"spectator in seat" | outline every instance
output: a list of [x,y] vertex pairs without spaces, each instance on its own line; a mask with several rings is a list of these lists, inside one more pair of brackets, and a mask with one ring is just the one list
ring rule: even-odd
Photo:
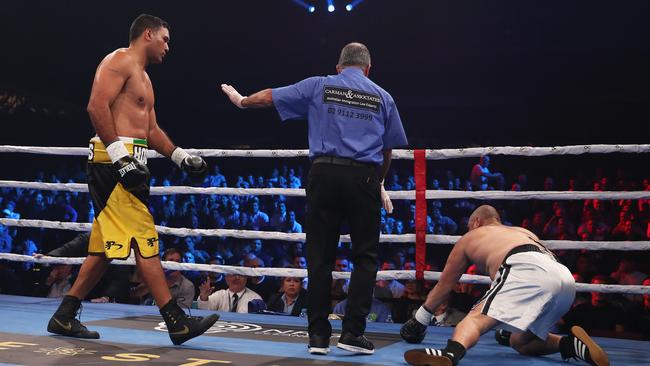
[[269,225],[269,216],[264,212],[260,211],[259,202],[254,200],[251,205],[251,213],[249,217],[250,222],[250,226],[252,230],[259,230]]
[[200,287],[200,294],[198,300],[198,305],[199,309],[243,313],[248,313],[248,303],[253,300],[262,300],[260,295],[246,287],[247,276],[235,274],[226,274],[226,281],[228,285],[228,289],[219,290],[215,292],[208,281],[204,281]]
[[447,235],[454,235],[458,229],[458,225],[450,217],[442,215],[442,214],[439,208],[434,208],[432,211],[432,215],[431,217],[432,221],[432,225],[434,225],[434,231],[436,234]]
[[[366,319],[369,322],[391,322],[391,311],[389,307],[384,303],[376,298],[373,293],[370,311]],[[342,318],[345,315],[348,301],[345,299],[335,306],[332,313]]]
[[630,241],[636,241],[644,239],[644,235],[642,231],[635,223],[633,219],[627,219],[623,224],[622,228],[617,225],[612,231],[611,235],[613,240]]
[[545,224],[546,224],[546,216],[544,212],[542,211],[538,211],[533,214],[533,217],[531,221],[531,225],[530,230],[538,236],[542,236]]
[[[393,298],[397,299],[403,296],[405,290],[405,286],[398,281],[393,279],[389,280],[379,280],[375,283],[377,287],[386,289],[390,291]],[[397,268],[393,261],[384,261],[381,266],[380,270],[384,271],[391,270],[396,270]]]
[[[176,270],[164,269],[165,276],[167,284],[173,299],[175,299],[178,304],[190,308],[192,304],[195,293],[195,288],[193,283],[183,275],[181,271]],[[149,290],[146,284],[143,282],[136,287],[133,291],[133,295],[143,299],[142,303],[148,305],[152,305],[155,303],[153,297],[149,294]],[[180,263],[182,258],[181,252],[174,248],[170,248],[164,251],[162,259],[164,261],[170,261]]]
[[279,202],[276,207],[276,209],[270,220],[270,225],[273,230],[277,231],[281,231],[286,227],[288,218],[287,214],[286,205],[284,202]]
[[212,174],[207,176],[206,179],[207,183],[209,187],[222,187],[222,185],[226,183],[226,179],[224,175],[220,173],[220,168],[218,165],[214,165]]
[[46,297],[51,298],[61,298],[66,295],[72,284],[73,277],[72,272],[72,266],[70,265],[60,264],[55,266],[50,272],[45,282],[45,286],[47,287],[47,293]]
[[[641,285],[644,280],[648,278],[648,275],[638,270],[638,265],[634,257],[627,255],[621,259],[616,270],[610,274],[610,277],[616,281],[619,285]],[[623,295],[628,301],[635,302],[641,302],[641,295]]]
[[[265,276],[259,276],[249,277],[247,287],[261,296],[264,301],[266,301],[274,294],[278,292],[279,286],[273,277]],[[249,253],[245,258],[243,262],[243,266],[251,268],[264,268],[264,261],[252,253]]]
[[302,225],[298,222],[296,220],[296,216],[294,211],[289,211],[288,216],[286,231],[288,233],[302,233]]
[[[475,302],[481,298],[487,289],[487,285],[482,285],[467,283],[462,283],[458,285],[458,292],[463,294],[467,294],[473,298]],[[476,265],[472,264],[468,268],[465,273],[472,275],[481,275]]]
[[[330,291],[331,291],[332,307],[337,303],[341,301],[347,297],[347,291],[349,284],[349,279],[333,279]],[[335,271],[340,272],[351,272],[351,266],[349,260],[342,257],[338,257],[335,262]]]
[[498,190],[503,190],[504,186],[504,179],[502,173],[493,173],[489,171],[490,159],[490,155],[485,155],[480,158],[479,163],[474,165],[471,171],[470,180],[474,191],[484,191],[490,188],[490,183],[494,183]]
[[439,305],[435,310],[431,321],[431,325],[443,327],[455,327],[467,314],[455,308],[450,306],[450,299],[448,298]]
[[589,240],[600,241],[604,240],[606,235],[609,230],[608,226],[602,222],[598,220],[593,218],[589,218],[582,224],[578,228],[578,236],[583,240]]
[[558,240],[562,236],[564,236],[566,231],[571,232],[576,232],[572,225],[568,219],[565,208],[560,206],[555,208],[554,214],[546,223],[543,230],[543,239],[553,239]]
[[[225,276],[223,273],[208,271],[210,272],[202,272],[202,274],[195,283],[195,297],[193,298],[198,298],[200,291],[199,289],[201,284],[206,281],[208,281],[211,288],[215,290],[220,290],[227,289],[228,286],[225,280]],[[208,261],[208,264],[213,265],[224,265],[224,259],[220,255],[216,255]]]
[[392,311],[392,318],[395,323],[402,323],[411,318],[423,303],[426,297],[423,290],[422,283],[417,280],[408,280],[404,286],[404,291],[402,295],[394,305]]
[[10,253],[12,252],[12,248],[13,238],[9,235],[9,231],[6,225],[0,224],[0,253]]
[[281,293],[274,293],[269,299],[267,303],[267,309],[273,311],[287,314],[293,316],[299,316],[302,309],[307,308],[307,294],[306,290],[302,288],[302,279],[297,277],[283,277],[282,282]]
[[394,172],[390,176],[386,178],[387,182],[386,187],[387,190],[391,190],[396,191],[403,190],[403,186],[399,183],[400,179],[398,174]]
[[[130,270],[129,266],[121,266],[115,265],[108,268],[96,286],[88,294],[85,299],[94,302],[119,302],[124,303],[128,302],[129,292],[129,278]],[[46,254],[49,256],[58,257],[84,257],[88,255],[88,246],[90,233],[84,232],[79,234],[71,240]],[[42,254],[35,254],[36,257]]]

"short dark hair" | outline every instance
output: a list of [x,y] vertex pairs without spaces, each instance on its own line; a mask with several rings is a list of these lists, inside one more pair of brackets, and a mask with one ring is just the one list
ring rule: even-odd
[[163,253],[163,260],[167,260],[168,257],[173,254],[177,254],[181,257],[181,261],[183,257],[183,253],[179,250],[175,248],[167,248]]
[[150,29],[156,31],[162,27],[169,29],[169,24],[165,21],[158,17],[147,14],[140,14],[132,23],[130,29],[129,38],[129,42],[132,42],[138,38],[146,29]]
[[363,44],[357,42],[353,42],[346,45],[342,50],[339,59],[338,66],[342,67],[353,66],[361,66],[365,67],[371,64],[371,60],[369,51],[367,47]]

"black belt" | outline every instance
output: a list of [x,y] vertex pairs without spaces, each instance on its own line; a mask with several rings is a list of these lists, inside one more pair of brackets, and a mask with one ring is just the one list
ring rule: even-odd
[[353,159],[347,158],[338,157],[330,156],[319,156],[314,158],[312,164],[328,163],[330,164],[346,166],[367,167],[376,167],[377,165],[373,163],[360,162]]
[[544,253],[537,245],[531,244],[525,244],[516,247],[510,250],[506,255],[503,260],[504,264],[508,258],[512,255],[525,252],[535,252]]

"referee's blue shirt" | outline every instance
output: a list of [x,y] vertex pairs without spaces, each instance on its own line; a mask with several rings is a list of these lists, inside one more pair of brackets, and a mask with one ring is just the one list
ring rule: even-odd
[[353,159],[362,162],[381,164],[383,160],[382,151],[404,146],[408,144],[397,108],[391,95],[364,75],[362,69],[355,67],[346,67],[340,74],[321,77],[311,77],[292,85],[273,89],[272,94],[273,102],[282,120],[295,119],[308,119],[310,159],[319,156],[333,156]]

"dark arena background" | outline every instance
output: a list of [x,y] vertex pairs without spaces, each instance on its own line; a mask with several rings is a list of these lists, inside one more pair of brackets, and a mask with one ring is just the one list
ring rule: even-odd
[[[297,235],[306,232],[304,197],[282,194],[153,194],[149,206],[156,224],[162,227],[260,232],[252,236],[160,234],[161,249],[177,248],[181,263],[276,269],[276,276],[248,278],[248,288],[259,293],[263,307],[249,306],[249,314],[218,310],[222,317],[205,335],[174,347],[150,295],[138,291],[141,282],[133,266],[116,265],[85,300],[81,321],[103,336],[97,341],[54,336],[46,331],[47,322],[78,273],[79,265],[17,261],[38,253],[50,257],[91,223],[95,209],[87,193],[61,188],[31,188],[24,183],[86,184],[86,158],[80,155],[14,152],[10,146],[86,148],[95,132],[86,110],[96,67],[109,52],[128,45],[129,24],[141,13],[156,15],[169,23],[170,51],[162,63],[146,69],[154,86],[157,121],[177,145],[189,149],[257,150],[307,149],[307,121],[281,121],[275,108],[241,111],[221,92],[221,83],[231,84],[245,96],[265,88],[289,85],[309,77],[334,74],[341,48],[354,40],[366,44],[373,59],[369,77],[394,97],[409,143],[404,149],[446,149],[485,148],[467,156],[426,160],[426,189],[443,195],[453,191],[467,196],[426,200],[426,232],[430,238],[465,235],[469,213],[484,202],[496,206],[506,224],[526,227],[548,243],[560,261],[570,269],[579,285],[604,287],[579,289],[574,306],[557,325],[557,332],[566,333],[572,324],[584,327],[608,353],[612,365],[650,365],[650,29],[650,1],[522,1],[392,0],[122,1],[0,1],[0,330],[0,365],[109,364],[198,365],[209,364],[264,365],[406,365],[402,353],[415,347],[400,339],[399,328],[421,304],[434,283],[405,277],[377,280],[375,296],[381,310],[370,314],[366,336],[376,344],[372,356],[351,356],[334,346],[327,357],[308,354],[307,317],[270,314],[271,297],[281,295],[285,268],[304,269],[304,241],[254,237],[265,232]],[[307,188],[310,161],[305,156],[264,158],[207,156],[210,173],[200,186],[231,188]],[[394,213],[381,212],[381,235],[412,235],[413,241],[380,243],[379,270],[441,271],[452,246],[428,244],[425,255],[416,253],[416,204],[413,199],[393,198]],[[496,343],[491,330],[467,354],[460,365],[561,365],[560,354],[529,358]],[[385,182],[386,191],[416,191],[413,157],[394,160]],[[168,159],[150,159],[153,187],[191,186],[189,180]],[[227,288],[223,275],[203,268],[179,272],[193,287],[192,316],[215,313],[194,307],[205,278],[219,289]],[[448,306],[465,313],[487,290],[485,283],[459,283]],[[583,150],[578,154],[545,153],[537,156],[495,152],[487,147],[559,147],[576,145]],[[334,337],[340,336],[342,315],[335,306],[347,297],[345,279],[334,279],[331,288],[307,290],[332,292]],[[454,328],[431,325],[421,347],[443,348]],[[471,173],[482,155],[490,155],[492,178],[483,186],[472,184]],[[351,272],[350,243],[341,242],[334,272]],[[527,200],[472,196],[481,192],[494,195],[531,191]],[[608,154],[596,151],[599,144],[620,146]],[[569,195],[581,192],[598,195],[578,199]],[[551,192],[563,192],[569,196],[545,198]],[[340,234],[350,234],[346,221]],[[65,223],[50,229],[46,222]],[[46,226],[28,226],[34,219]]]

